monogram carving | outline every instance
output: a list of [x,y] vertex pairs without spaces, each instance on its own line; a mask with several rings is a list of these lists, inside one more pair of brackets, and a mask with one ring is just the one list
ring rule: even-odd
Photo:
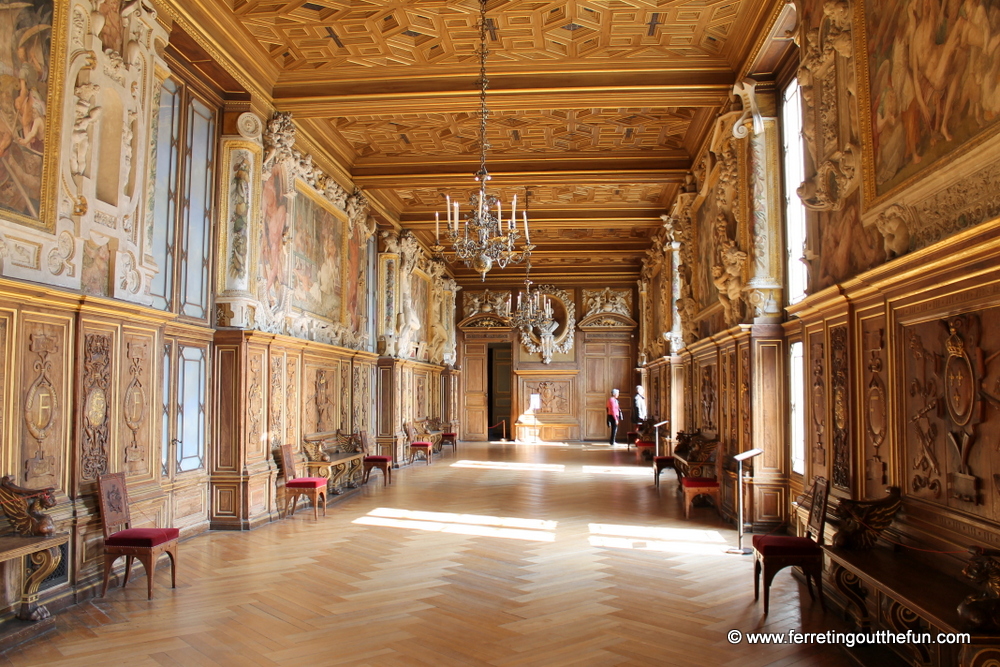
[[45,456],[43,444],[58,414],[59,408],[59,397],[50,377],[52,370],[52,363],[48,356],[57,352],[57,341],[52,337],[45,334],[30,334],[29,351],[39,356],[32,365],[36,376],[28,388],[24,402],[24,421],[29,434],[36,442],[37,449],[34,456],[25,462],[26,479],[55,475],[55,456]]
[[110,430],[108,415],[108,395],[110,391],[110,379],[112,338],[110,334],[91,333],[85,336],[84,349],[84,389],[83,428],[81,448],[82,479],[86,481],[94,480],[100,475],[108,472],[108,447]]
[[874,449],[874,455],[866,460],[866,479],[877,486],[888,484],[887,463],[881,456],[880,450],[885,441],[888,421],[888,409],[885,384],[882,379],[883,361],[881,356],[884,345],[882,328],[866,333],[865,340],[865,347],[869,354],[867,368],[870,374],[866,389],[865,402],[865,428],[870,442]]
[[833,466],[831,478],[834,486],[850,491],[851,482],[850,471],[850,448],[848,422],[849,416],[847,326],[838,326],[831,329],[831,386],[833,394]]
[[131,442],[125,447],[125,461],[126,467],[130,473],[139,473],[144,469],[145,453],[138,440],[138,433],[143,424],[147,413],[148,405],[146,390],[142,382],[145,371],[144,364],[148,356],[146,344],[128,343],[127,356],[129,364],[128,372],[131,377],[130,382],[125,391],[123,397],[122,411],[126,426],[131,431]]

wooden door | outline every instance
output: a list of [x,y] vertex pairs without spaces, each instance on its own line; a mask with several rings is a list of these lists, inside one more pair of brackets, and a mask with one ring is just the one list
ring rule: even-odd
[[493,425],[502,420],[507,420],[506,431],[507,435],[511,433],[512,415],[512,351],[510,343],[492,347],[490,354],[491,365],[490,370],[490,388],[489,399],[490,407],[489,424]]
[[488,414],[488,357],[487,342],[465,342],[463,346],[463,356],[465,383],[463,413],[461,424],[463,440],[483,441],[487,440]]

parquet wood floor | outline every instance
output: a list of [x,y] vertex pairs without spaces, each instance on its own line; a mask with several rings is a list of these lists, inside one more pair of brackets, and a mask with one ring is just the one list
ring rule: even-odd
[[159,569],[155,600],[147,602],[141,572],[128,589],[113,588],[106,599],[84,603],[59,613],[55,632],[6,653],[0,665],[82,666],[257,665],[465,665],[502,667],[521,665],[627,665],[838,666],[850,664],[838,647],[729,644],[726,632],[845,629],[835,612],[823,613],[789,572],[780,573],[772,587],[771,614],[766,620],[753,598],[751,557],[724,554],[724,548],[735,543],[735,532],[708,508],[695,508],[691,521],[684,521],[672,473],[665,473],[658,491],[647,468],[634,469],[634,454],[596,445],[539,446],[462,443],[457,453],[399,471],[389,488],[376,479],[355,496],[331,507],[327,518],[314,521],[309,511],[248,533],[215,532],[181,543],[177,590],[168,589],[169,568]]

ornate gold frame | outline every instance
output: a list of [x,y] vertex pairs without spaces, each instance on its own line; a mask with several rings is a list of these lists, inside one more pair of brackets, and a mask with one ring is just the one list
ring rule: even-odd
[[53,8],[48,80],[50,86],[46,101],[45,151],[43,158],[41,181],[39,214],[36,218],[9,210],[3,210],[0,214],[4,219],[49,233],[54,233],[56,229],[56,207],[60,166],[61,162],[62,101],[66,66],[67,32],[67,16],[70,4],[59,0],[52,0]]

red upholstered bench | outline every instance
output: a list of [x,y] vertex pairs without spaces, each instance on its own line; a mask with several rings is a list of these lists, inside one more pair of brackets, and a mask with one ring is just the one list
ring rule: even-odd
[[700,495],[704,495],[711,496],[716,507],[718,510],[719,504],[719,493],[720,485],[716,478],[696,477],[682,477],[680,481],[683,498],[685,514],[685,518],[689,520],[690,511],[694,498]]
[[674,456],[653,456],[654,485],[658,487],[659,485],[659,479],[661,471],[667,468],[674,468]]
[[639,433],[636,431],[629,431],[626,435],[627,450],[639,440]]
[[637,459],[639,463],[646,461],[651,461],[655,455],[656,443],[649,441],[637,440],[635,443],[637,450]]

